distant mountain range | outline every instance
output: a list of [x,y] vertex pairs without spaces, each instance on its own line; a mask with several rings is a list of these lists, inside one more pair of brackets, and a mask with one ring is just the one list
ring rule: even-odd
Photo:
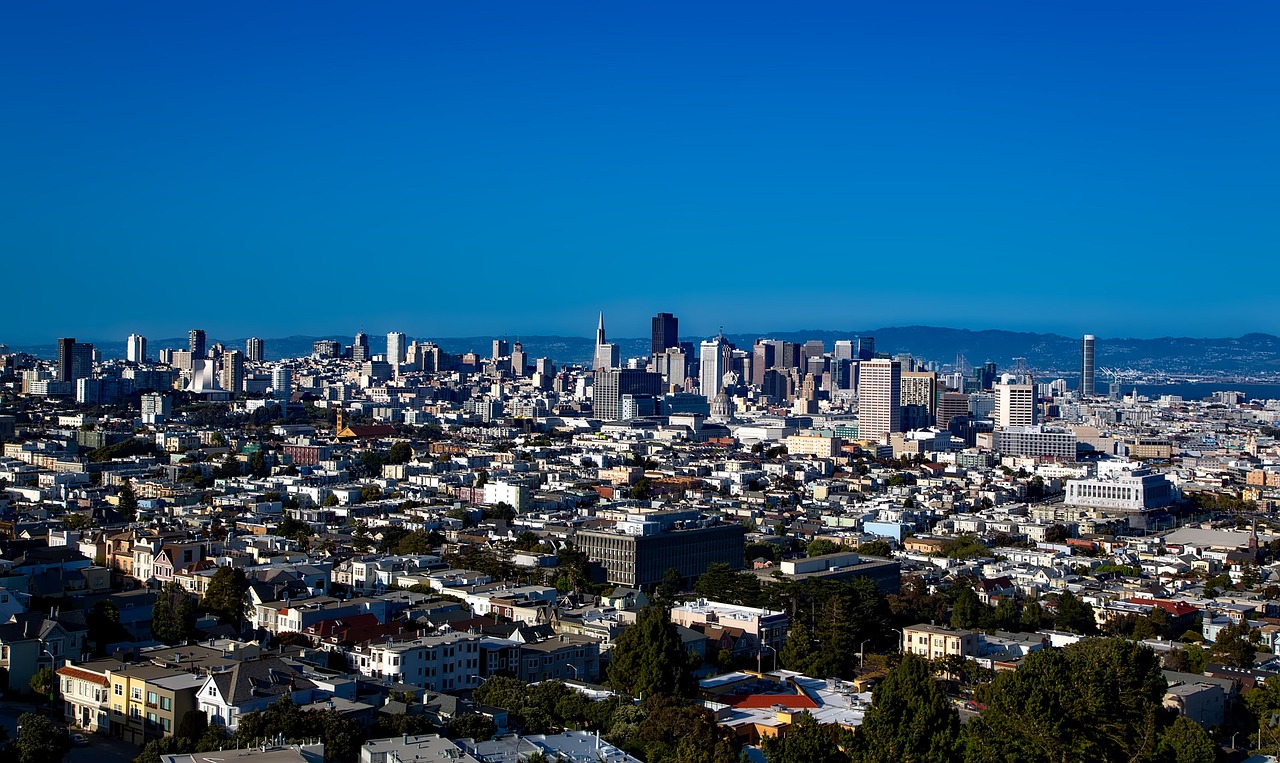
[[[771,338],[801,343],[821,339],[829,352],[837,339],[874,336],[877,352],[911,353],[914,357],[951,364],[960,353],[975,367],[991,359],[1002,369],[1011,367],[1017,358],[1025,358],[1029,368],[1069,375],[1078,372],[1080,341],[1078,337],[995,330],[972,330],[919,326],[906,326],[857,331],[810,330],[756,334],[725,335],[738,348],[749,349],[757,338]],[[1280,373],[1280,338],[1267,334],[1252,333],[1236,338],[1198,338],[1112,339],[1099,337],[1096,346],[1096,366],[1150,373],[1243,376],[1274,376]],[[586,364],[592,359],[593,339],[585,337],[525,336],[519,337],[529,358],[550,357],[558,364]],[[327,339],[349,344],[351,336],[292,336],[264,340],[267,360],[310,355],[314,341]],[[429,338],[448,352],[458,354],[474,351],[488,357],[493,336],[477,337]],[[647,355],[650,347],[648,338],[615,339],[623,358]],[[148,341],[148,354],[153,357],[161,348],[185,349],[187,337]],[[126,348],[123,340],[94,341],[105,357],[123,357]],[[10,348],[46,358],[56,357],[55,343]],[[229,348],[244,349],[246,338],[209,338],[209,345],[219,341]],[[385,336],[370,335],[371,352],[385,352]],[[694,337],[695,343],[707,337]]]

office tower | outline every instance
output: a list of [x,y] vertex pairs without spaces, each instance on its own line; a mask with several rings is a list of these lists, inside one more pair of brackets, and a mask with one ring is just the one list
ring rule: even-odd
[[666,352],[666,367],[665,379],[669,388],[684,389],[689,376],[690,355],[683,346],[669,348]]
[[146,341],[145,337],[134,334],[130,334],[126,341],[126,360],[131,363],[141,364],[146,362]]
[[622,398],[627,395],[634,396],[646,395],[657,396],[661,394],[662,379],[659,374],[637,369],[602,368],[595,371],[593,384],[592,401],[594,417],[604,420],[619,420],[622,416]]
[[858,337],[856,340],[857,353],[856,358],[859,360],[869,360],[875,358],[875,342],[874,337],[866,336],[868,337]]
[[751,383],[756,386],[761,386],[764,382],[764,375],[766,371],[775,367],[776,355],[776,344],[768,340],[757,340],[753,347],[752,376]]
[[244,383],[244,368],[245,356],[237,350],[233,350],[222,355],[222,365],[220,379],[220,386],[225,390],[235,393],[243,391]]
[[313,355],[319,358],[335,358],[340,356],[342,352],[342,348],[339,342],[332,340],[320,340],[313,343]]
[[993,419],[997,427],[1017,427],[1030,426],[1036,424],[1036,398],[1034,382],[1030,376],[1019,377],[1009,374],[1004,374],[997,383],[993,385],[994,399]]
[[404,333],[400,332],[389,332],[387,335],[387,349],[386,358],[387,362],[393,365],[405,362],[406,358],[406,337]]
[[514,376],[519,377],[525,376],[527,369],[527,358],[521,342],[517,341],[511,354],[511,370]]
[[699,392],[710,401],[723,390],[723,378],[727,370],[726,356],[730,347],[721,333],[716,338],[701,342],[699,356],[700,363],[699,376]]
[[291,398],[292,392],[292,377],[291,370],[286,367],[277,367],[272,370],[271,379],[272,397],[277,400],[287,401]]
[[916,372],[902,371],[901,376],[901,396],[900,401],[902,406],[922,406],[926,408],[930,424],[936,419],[937,407],[937,374],[932,372]]
[[943,392],[939,399],[936,418],[936,423],[939,428],[948,429],[953,419],[968,417],[970,413],[969,396],[961,392],[951,392]]
[[801,368],[802,360],[802,346],[797,343],[792,343],[783,341],[777,343],[779,348],[775,351],[776,363],[776,367],[783,369]]
[[246,341],[245,360],[252,362],[262,362],[264,358],[264,342],[261,338],[251,337]]
[[498,339],[494,339],[492,342],[492,351],[491,358],[495,360],[501,358],[509,356],[510,353],[509,344],[506,340]]
[[804,343],[801,347],[801,359],[802,367],[806,367],[809,360],[816,357],[823,357],[825,354],[825,343],[819,340],[811,340]]
[[607,343],[603,318],[603,314],[601,311],[596,332],[595,346],[592,369],[615,368],[619,366],[619,349],[616,345]]
[[909,353],[899,353],[894,355],[894,359],[900,363],[903,373],[916,371],[914,357]]
[[833,357],[837,359],[852,360],[856,358],[854,343],[852,340],[838,340],[834,342]]
[[204,330],[198,329],[193,329],[189,331],[189,345],[188,349],[193,359],[203,359],[207,356],[206,339],[206,334]]
[[1089,398],[1095,396],[1095,336],[1091,334],[1083,335],[1081,346],[1080,369],[1080,380],[1079,391],[1081,397]]
[[669,348],[678,346],[678,319],[670,313],[658,313],[652,320],[651,345],[651,357],[655,357]]
[[885,359],[873,359],[860,362],[858,387],[859,415],[859,439],[877,441],[891,433],[901,431],[901,365],[896,361]]
[[556,367],[551,359],[547,357],[537,358],[535,365],[535,372],[542,375],[550,377],[555,375],[556,371]]
[[73,338],[58,338],[57,343],[58,356],[57,361],[58,380],[71,382],[74,390],[74,382],[79,379],[92,377],[94,349],[92,343],[79,343]]
[[351,351],[351,356],[352,360],[358,363],[362,363],[370,359],[371,355],[370,353],[367,335],[363,332],[359,332],[355,335]]

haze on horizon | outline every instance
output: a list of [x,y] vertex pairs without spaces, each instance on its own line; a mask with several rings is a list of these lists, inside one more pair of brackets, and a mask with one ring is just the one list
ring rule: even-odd
[[220,337],[405,332],[413,336],[590,335],[601,308],[613,337],[644,337],[657,310],[679,315],[682,335],[922,325],[1130,337],[1280,335],[1280,319],[1254,284],[1276,270],[1280,104],[1273,96],[1280,55],[1272,40],[1280,5],[1245,1],[1224,9],[1189,2],[1085,3],[1059,9],[1004,2],[975,7],[933,2],[891,7],[819,2],[798,9],[746,3],[599,5],[317,3],[298,8],[235,2],[210,6],[140,3],[126,6],[11,4],[0,11],[0,56],[8,94],[0,124],[0,237],[9,285],[0,343],[47,343],[57,336],[174,338],[197,325]]

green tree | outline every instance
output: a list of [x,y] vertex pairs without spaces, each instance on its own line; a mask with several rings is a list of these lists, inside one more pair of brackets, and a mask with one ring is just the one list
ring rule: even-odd
[[203,602],[205,610],[219,618],[219,622],[233,626],[238,633],[243,625],[248,605],[247,595],[248,591],[248,582],[243,569],[231,566],[225,566],[219,568],[210,579]]
[[32,692],[38,695],[42,698],[52,700],[50,696],[56,682],[54,673],[52,669],[48,667],[40,667],[31,677],[28,684]]
[[138,499],[130,481],[126,479],[123,485],[120,489],[117,495],[118,500],[117,507],[118,510],[126,522],[131,522],[136,519],[138,507]]
[[834,763],[851,760],[840,748],[831,733],[817,722],[812,715],[806,711],[794,717],[791,726],[782,734],[765,738],[762,744],[767,763],[812,763],[818,761]]
[[102,656],[109,644],[124,641],[129,639],[128,631],[120,624],[120,614],[117,606],[109,599],[102,599],[95,603],[86,618],[87,624],[88,638],[93,644],[94,655]]
[[389,463],[394,464],[405,464],[412,460],[414,454],[412,446],[406,441],[398,441],[391,446],[389,453]]
[[1082,601],[1069,591],[1064,591],[1059,595],[1055,625],[1060,629],[1083,635],[1092,635],[1097,633],[1097,622],[1092,606]]
[[813,557],[829,554],[836,553],[842,550],[843,546],[835,542],[825,538],[817,538],[806,545],[806,556]]
[[829,596],[822,607],[815,632],[816,638],[820,645],[816,657],[811,663],[811,668],[818,677],[846,677],[852,674],[858,643],[844,597],[836,593]]
[[812,636],[802,620],[792,623],[786,640],[778,655],[781,664],[787,669],[806,674],[811,674],[816,651]]
[[188,710],[183,714],[175,733],[175,737],[193,740],[201,739],[208,727],[207,716],[204,712],[194,710]]
[[1179,715],[1173,721],[1159,736],[1156,752],[1157,760],[1169,763],[1214,763],[1218,758],[1218,747],[1209,736],[1198,724],[1186,717]]
[[259,448],[250,458],[249,467],[250,474],[255,478],[261,479],[269,476],[270,472],[263,449]]
[[955,628],[968,629],[979,627],[983,621],[985,606],[978,598],[976,593],[970,586],[964,586],[959,591],[954,602],[950,622],[951,626]]
[[24,713],[17,719],[17,726],[20,730],[13,744],[13,750],[17,755],[18,763],[59,763],[70,750],[71,746],[69,735],[58,728],[48,719],[43,716],[32,713]]
[[449,721],[447,736],[453,739],[469,738],[478,741],[485,741],[493,737],[496,732],[496,727],[492,719],[486,716],[473,713],[467,713],[456,716]]
[[666,610],[658,606],[651,605],[642,609],[634,623],[626,628],[618,638],[613,650],[612,663],[609,670],[609,684],[615,689],[631,695],[647,697],[656,694],[686,696],[692,691],[692,682],[688,672],[684,648],[675,626],[671,622]]
[[1060,650],[1046,649],[1030,654],[1017,671],[1000,673],[993,682],[979,688],[978,697],[988,708],[965,727],[968,763],[1080,761],[1116,761],[1151,760],[1167,715],[1161,707],[1166,684],[1157,655],[1148,647],[1123,639],[1088,638]]
[[655,587],[654,596],[654,603],[666,608],[670,608],[678,602],[680,594],[684,586],[684,580],[676,568],[670,567],[665,571],[662,581]]
[[1247,623],[1243,621],[1239,623],[1230,623],[1219,631],[1210,650],[1211,655],[1218,663],[1235,668],[1252,668],[1255,660],[1260,634],[1249,627]]
[[960,727],[958,714],[951,706],[933,678],[926,660],[908,652],[899,664],[874,690],[872,704],[856,737],[856,746],[864,763],[944,763],[955,760],[960,747]]
[[892,550],[887,540],[873,540],[858,546],[857,552],[862,555],[881,557],[890,557],[892,554]]
[[152,632],[155,638],[168,644],[176,644],[191,639],[194,635],[195,608],[194,603],[183,588],[177,582],[169,582],[162,588],[153,607]]

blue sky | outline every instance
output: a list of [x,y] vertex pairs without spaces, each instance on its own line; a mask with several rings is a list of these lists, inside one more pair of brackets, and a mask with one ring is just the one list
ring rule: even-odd
[[676,312],[683,334],[921,324],[1124,336],[1280,334],[1280,316],[1252,284],[1273,279],[1280,247],[1280,98],[1280,5],[1273,2],[982,3],[170,3],[6,3],[0,10],[0,227],[6,306],[0,341],[180,335],[197,325],[218,336],[406,332],[413,337],[550,333],[590,335],[602,307],[614,336],[643,336],[654,311]]

